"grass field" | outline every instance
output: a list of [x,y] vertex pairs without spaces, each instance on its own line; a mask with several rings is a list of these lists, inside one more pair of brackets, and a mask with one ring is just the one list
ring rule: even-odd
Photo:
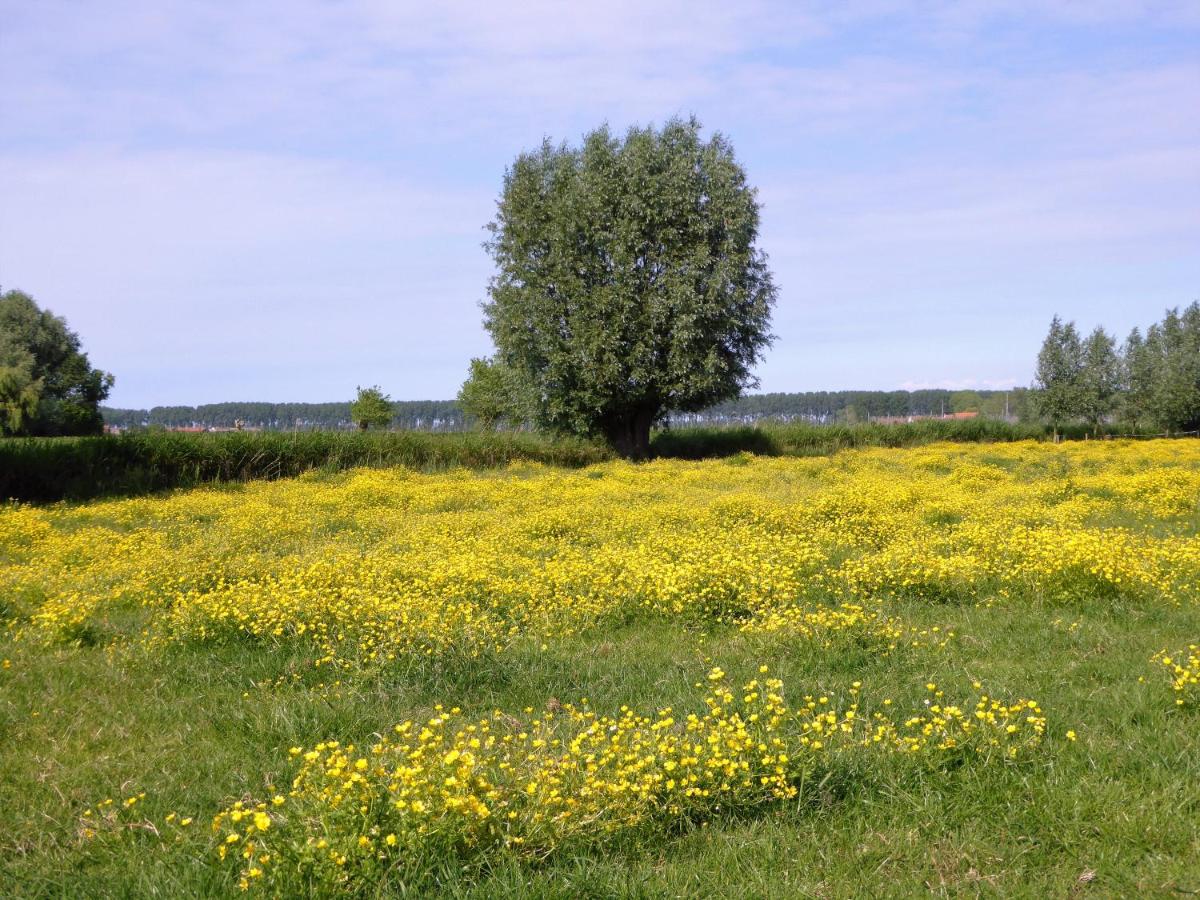
[[[36,503],[137,495],[219,483],[294,477],[311,471],[336,472],[358,467],[405,467],[430,473],[455,468],[488,469],[524,461],[575,468],[615,458],[612,450],[600,443],[528,432],[438,432],[405,430],[385,432],[331,431],[192,433],[153,431],[73,438],[0,438],[0,498]],[[849,424],[769,423],[738,427],[686,427],[656,432],[651,443],[653,456],[686,459],[718,458],[744,452],[772,456],[810,456],[863,447],[913,447],[940,441],[997,442],[1050,438],[1050,428],[1036,423],[1015,424],[991,419],[922,421],[900,424]],[[1086,426],[1073,426],[1063,434],[1078,440],[1090,435]],[[1128,434],[1124,426],[1107,426],[1107,437]]]
[[364,469],[72,505],[0,507],[0,811],[0,895],[17,896],[335,895],[574,896],[1189,896],[1200,888],[1200,441],[962,444],[846,451],[829,456],[607,463],[572,470],[525,463],[485,472]]

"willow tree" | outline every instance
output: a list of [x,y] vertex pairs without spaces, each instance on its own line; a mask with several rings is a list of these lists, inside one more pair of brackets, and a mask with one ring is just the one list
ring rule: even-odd
[[528,403],[523,392],[523,381],[506,366],[496,360],[474,358],[470,360],[468,377],[461,387],[457,397],[457,402],[465,417],[475,421],[485,430],[494,430],[499,422],[504,421],[511,427],[520,427],[526,420]]
[[350,417],[360,430],[366,431],[371,424],[383,429],[391,423],[395,413],[390,397],[382,392],[378,386],[364,387],[358,386],[355,400],[350,405]]
[[545,141],[538,150],[521,154],[507,171],[488,247],[497,267],[484,308],[485,323],[497,348],[497,358],[523,378],[533,399],[537,424],[555,431],[606,438],[622,455],[639,459],[648,455],[650,427],[668,411],[696,411],[737,396],[745,387],[757,384],[750,371],[772,338],[768,329],[775,291],[765,254],[757,247],[760,207],[728,140],[718,133],[704,140],[698,121],[674,119],[660,128],[633,128],[617,138],[605,126],[586,135],[578,148]]

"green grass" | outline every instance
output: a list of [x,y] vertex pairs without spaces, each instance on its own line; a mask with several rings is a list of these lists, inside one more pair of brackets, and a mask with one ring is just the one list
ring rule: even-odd
[[[176,648],[159,656],[89,646],[35,653],[0,645],[13,664],[0,678],[0,802],[6,825],[0,837],[0,883],[6,896],[210,896],[234,892],[231,869],[213,866],[203,828],[209,816],[234,797],[269,794],[288,780],[287,747],[333,737],[361,742],[398,721],[429,713],[435,703],[451,700],[471,715],[589,697],[596,708],[690,706],[710,658],[740,678],[767,661],[794,691],[843,692],[853,680],[895,697],[899,706],[919,705],[926,679],[964,697],[973,678],[1000,694],[1036,696],[1050,715],[1052,732],[1075,728],[1080,738],[1024,766],[968,767],[934,775],[890,763],[815,787],[799,806],[724,816],[674,834],[637,834],[539,866],[499,863],[497,868],[442,872],[441,893],[456,896],[977,896],[1180,896],[1200,888],[1200,716],[1174,709],[1169,689],[1147,663],[1153,652],[1197,635],[1194,609],[1080,603],[1077,608],[931,606],[912,601],[896,603],[896,612],[913,622],[946,623],[961,635],[940,653],[899,653],[887,658],[841,653],[716,630],[707,633],[647,623],[553,643],[519,645],[483,668],[385,670],[330,691],[312,683],[272,686],[307,661],[297,652],[246,645]],[[120,798],[146,791],[137,821],[160,825],[169,812],[195,816],[200,830],[182,844],[162,843],[146,826],[79,840],[80,813],[105,797]]]
[[[1031,593],[993,604],[964,597],[891,599],[887,611],[915,627],[943,626],[957,634],[945,647],[879,655],[849,646],[743,634],[729,627],[638,619],[547,642],[528,636],[494,657],[356,670],[342,685],[312,666],[311,651],[299,643],[174,644],[152,653],[135,643],[148,613],[124,606],[75,643],[46,647],[0,639],[0,754],[0,897],[217,897],[237,894],[235,867],[216,865],[207,826],[213,814],[238,798],[267,797],[286,787],[294,771],[287,748],[332,738],[364,745],[399,721],[426,718],[439,703],[460,705],[468,717],[587,699],[598,712],[697,707],[696,683],[717,663],[738,683],[765,664],[786,683],[789,699],[810,692],[844,697],[854,681],[862,681],[864,698],[894,697],[897,710],[919,708],[933,680],[952,698],[967,698],[976,679],[997,697],[1035,697],[1047,713],[1052,742],[1020,764],[924,768],[893,757],[845,758],[791,803],[714,814],[705,821],[667,831],[635,830],[534,864],[497,856],[465,866],[449,856],[409,895],[463,897],[1187,897],[1200,891],[1200,709],[1179,709],[1154,653],[1200,641],[1200,619],[1195,606],[1078,591],[1049,602]],[[108,797],[119,801],[144,791],[145,797],[119,828],[82,839],[83,812]],[[171,812],[197,820],[182,842],[160,838]],[[0,595],[0,617],[34,602]],[[1173,523],[1180,534],[1200,531],[1199,513]],[[1147,527],[1118,509],[1104,525]],[[402,884],[381,884],[380,896],[402,895]]]

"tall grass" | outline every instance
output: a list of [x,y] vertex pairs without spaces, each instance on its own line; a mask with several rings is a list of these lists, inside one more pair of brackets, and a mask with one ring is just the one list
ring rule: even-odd
[[[691,459],[711,458],[745,452],[761,455],[821,455],[859,447],[909,447],[942,441],[986,443],[1049,439],[1051,432],[1049,426],[1031,423],[1015,424],[993,419],[925,420],[900,424],[863,423],[851,424],[772,423],[739,427],[687,427],[658,433],[653,440],[654,455]],[[1090,428],[1080,425],[1060,429],[1060,436],[1069,439],[1083,439],[1090,436]],[[1127,429],[1105,428],[1103,436],[1122,436],[1130,433]]]
[[339,470],[359,466],[406,466],[423,471],[455,467],[492,468],[520,459],[575,468],[612,457],[603,447],[581,441],[551,440],[536,435],[507,433],[465,433],[443,434],[410,431],[381,433],[309,432],[291,433],[274,432],[201,434],[151,432],[99,437],[42,439],[11,439],[0,441],[0,497],[35,502],[135,494],[208,483],[289,477],[314,469]]
[[[0,439],[0,498],[31,502],[80,500],[109,495],[131,495],[209,483],[292,477],[313,469],[336,471],[359,466],[406,466],[423,471],[459,467],[485,469],[522,460],[577,468],[613,457],[611,450],[599,444],[580,440],[554,439],[525,432],[317,432],[238,432],[211,434],[144,432],[102,437]],[[652,440],[652,453],[659,457],[705,459],[744,452],[773,456],[814,456],[860,447],[908,447],[940,441],[995,442],[1049,438],[1048,426],[978,419],[961,421],[933,420],[902,424],[819,425],[802,423],[730,427],[691,427],[659,431]],[[1089,429],[1080,426],[1062,431],[1064,438],[1087,438]]]

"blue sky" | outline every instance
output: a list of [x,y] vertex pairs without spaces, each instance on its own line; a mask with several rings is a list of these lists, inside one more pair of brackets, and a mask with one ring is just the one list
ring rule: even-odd
[[604,120],[617,129],[689,112],[730,137],[764,205],[761,239],[781,290],[773,326],[778,340],[759,369],[762,391],[1028,384],[1038,345],[1053,314],[1124,333],[1200,296],[1200,4],[1091,0],[1087,2],[783,2],[430,3],[274,0],[246,3],[0,1],[0,285],[24,289],[79,330],[94,362],[118,375],[112,405],[345,399],[358,384],[379,383],[397,399],[452,397],[470,357],[491,352],[478,312],[492,266],[480,245],[508,162],[544,137],[573,140]]

